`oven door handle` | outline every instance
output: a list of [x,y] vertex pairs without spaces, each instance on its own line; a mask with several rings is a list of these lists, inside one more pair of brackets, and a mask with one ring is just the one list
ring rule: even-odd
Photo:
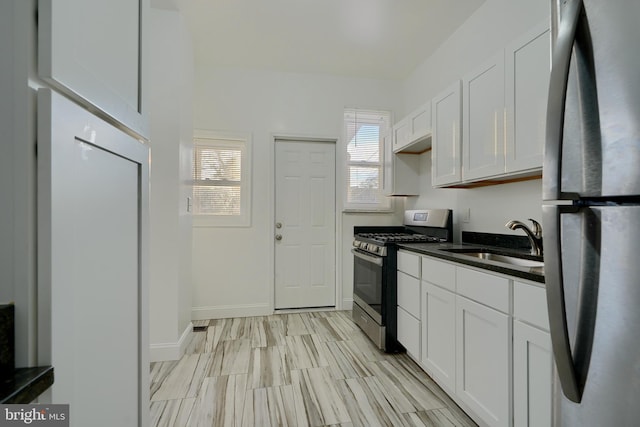
[[351,249],[351,251],[354,255],[355,256],[366,261],[373,263],[378,266],[383,266],[383,259],[382,257],[378,257],[365,254],[356,250],[357,249]]

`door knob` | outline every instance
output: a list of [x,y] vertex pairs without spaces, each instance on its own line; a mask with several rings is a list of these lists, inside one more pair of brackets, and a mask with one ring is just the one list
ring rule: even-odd
[[275,225],[277,229],[278,227],[278,229],[282,228],[282,224],[281,222],[277,222]]
[[275,237],[276,240],[278,241],[282,240],[282,235],[278,234],[276,234]]

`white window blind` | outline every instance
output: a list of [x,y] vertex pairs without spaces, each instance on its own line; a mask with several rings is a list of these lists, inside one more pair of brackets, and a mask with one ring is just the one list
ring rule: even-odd
[[384,154],[383,135],[388,131],[390,120],[390,113],[385,111],[378,111],[354,109],[346,109],[344,113],[344,128],[346,148],[346,186],[345,209],[362,210],[390,210],[390,199],[382,195]]
[[241,225],[248,225],[250,193],[249,182],[248,141],[243,139],[211,138],[197,137],[194,141],[193,170],[193,205],[194,225],[206,226]]

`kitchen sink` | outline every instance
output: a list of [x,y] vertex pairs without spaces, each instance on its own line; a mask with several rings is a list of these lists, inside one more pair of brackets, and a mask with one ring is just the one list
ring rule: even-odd
[[505,263],[515,265],[527,267],[540,267],[544,266],[544,262],[526,259],[513,256],[502,255],[489,252],[466,252],[460,254],[463,255],[481,259]]
[[544,272],[544,262],[530,259],[513,255],[507,255],[485,250],[453,249],[446,250],[445,251],[481,260],[490,261],[511,266],[530,268],[532,272],[543,274]]

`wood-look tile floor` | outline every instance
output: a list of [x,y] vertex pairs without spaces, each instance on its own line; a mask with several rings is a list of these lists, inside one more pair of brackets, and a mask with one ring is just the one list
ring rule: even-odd
[[238,427],[261,426],[477,426],[406,354],[391,355],[378,351],[351,320],[350,312],[323,311],[319,312],[274,315],[270,316],[199,321],[197,325],[204,331],[194,333],[185,355],[178,361],[158,362],[151,364],[151,426],[229,426]]

